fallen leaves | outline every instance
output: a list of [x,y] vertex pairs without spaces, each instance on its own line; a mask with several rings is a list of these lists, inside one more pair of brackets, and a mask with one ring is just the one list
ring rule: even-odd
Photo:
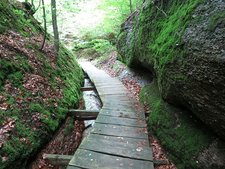
[[13,119],[9,119],[11,118],[7,119],[3,125],[0,129],[0,148],[1,148],[7,139],[10,135],[9,134],[10,130],[11,132],[12,130],[15,126],[15,120]]
[[48,163],[49,162],[45,159],[44,154],[62,154],[67,155],[65,154],[72,155],[79,145],[81,141],[84,128],[84,123],[79,121],[75,121],[73,124],[73,129],[70,134],[65,134],[66,127],[71,119],[67,118],[66,122],[65,123],[59,130],[54,137],[42,151],[38,154],[37,158],[32,164],[30,168],[35,169],[59,169],[59,167],[58,166],[54,166]]
[[150,136],[149,140],[150,140],[153,151],[153,156],[155,160],[164,161],[165,161],[168,163],[164,165],[159,165],[155,166],[155,169],[176,169],[176,166],[171,162],[170,162],[166,156],[166,152],[165,151],[162,147],[157,139],[152,136]]
[[7,110],[9,107],[9,103],[8,105],[5,101],[4,103],[1,103],[0,106],[0,110]]
[[[63,82],[57,75],[54,80],[50,79],[44,70],[48,66],[49,72],[56,70],[56,57],[53,45],[46,43],[42,53],[38,50],[41,45],[43,37],[39,35],[31,37],[23,37],[18,33],[13,31],[9,31],[4,34],[0,34],[0,57],[1,63],[7,63],[9,67],[5,67],[0,64],[0,75],[3,70],[4,75],[1,81],[0,106],[0,150],[10,138],[15,136],[19,140],[21,144],[31,144],[29,139],[25,137],[19,136],[17,129],[15,126],[15,121],[11,117],[18,119],[20,123],[22,123],[29,129],[36,132],[42,130],[44,124],[41,119],[50,118],[50,117],[36,111],[31,113],[29,109],[30,103],[35,103],[46,106],[51,106],[52,110],[58,108],[58,99],[62,99],[63,95],[62,86],[64,86]],[[18,83],[9,76],[14,77],[16,72],[20,72],[22,75],[21,81]],[[7,161],[9,155],[4,153],[4,157],[0,155],[0,161]],[[57,110],[56,112],[50,112],[53,120],[57,115]],[[52,81],[54,81],[54,86],[52,82]]]

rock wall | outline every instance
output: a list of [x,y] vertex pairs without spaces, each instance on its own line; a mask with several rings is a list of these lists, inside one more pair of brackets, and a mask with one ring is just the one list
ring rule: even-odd
[[225,61],[225,0],[202,0],[190,1],[179,0],[157,1],[145,0],[141,9],[133,14],[122,24],[117,45],[118,50],[123,62],[132,67],[145,67],[152,71],[155,77],[155,84],[142,89],[141,100],[150,106],[152,112],[149,119],[149,128],[165,147],[168,150],[170,158],[175,162],[178,168],[220,169],[225,167],[224,153],[225,141],[225,69],[224,65]]
[[130,25],[121,32],[118,43],[118,50],[126,63],[132,66],[143,65],[154,71],[157,78],[159,88],[163,98],[170,103],[175,105],[184,106],[192,112],[206,124],[211,128],[223,139],[225,139],[225,107],[224,103],[225,97],[225,69],[224,65],[225,61],[225,11],[225,2],[221,0],[209,0],[203,1],[199,0],[193,1],[171,0],[169,1],[145,1],[139,15],[132,21],[126,23]]

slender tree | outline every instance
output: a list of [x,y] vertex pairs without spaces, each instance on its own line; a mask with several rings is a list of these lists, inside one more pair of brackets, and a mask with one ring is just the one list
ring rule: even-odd
[[46,15],[45,5],[44,0],[42,0],[42,5],[43,13],[44,27],[44,38],[42,43],[41,50],[43,50],[45,44],[47,33],[47,28]]
[[129,3],[130,9],[131,14],[133,11],[132,7],[133,9],[132,4],[132,0],[129,0],[130,4]]
[[55,49],[58,55],[59,47],[59,36],[57,23],[57,19],[56,6],[56,0],[51,0],[51,4],[52,20],[53,29],[54,37],[54,43]]

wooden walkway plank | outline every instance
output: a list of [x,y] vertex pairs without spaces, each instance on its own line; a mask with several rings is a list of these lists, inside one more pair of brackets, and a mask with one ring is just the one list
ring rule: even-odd
[[105,115],[117,117],[129,118],[134,119],[143,119],[141,120],[145,119],[144,114],[142,113],[135,112],[135,111],[131,109],[128,109],[116,108],[105,107],[101,109],[100,114]]
[[110,136],[125,137],[133,138],[148,139],[147,130],[147,128],[141,128],[131,127],[108,124],[104,124],[96,123],[95,122],[94,127],[91,132],[91,133],[96,134],[106,135]]
[[73,109],[69,110],[69,112],[70,114],[75,116],[76,119],[81,120],[95,120],[97,117],[99,113],[99,111],[97,110],[78,110]]
[[147,127],[145,121],[146,120],[140,119],[141,120],[127,118],[119,117],[108,116],[101,114],[100,114],[96,120],[95,122],[98,123],[106,124],[121,125],[131,127],[139,127],[144,128],[142,127]]
[[71,166],[83,168],[88,169],[154,169],[153,164],[152,162],[148,161],[137,160],[126,158],[114,156],[109,155],[95,152],[86,150],[78,149],[76,153],[76,154],[70,162],[69,166],[73,169]]
[[106,154],[117,155],[123,157],[135,159],[150,161],[153,161],[152,156],[152,152],[147,141],[144,139],[139,139],[122,137],[118,137],[106,136],[94,134],[90,134],[82,143],[79,147],[81,149],[89,150],[97,152]]

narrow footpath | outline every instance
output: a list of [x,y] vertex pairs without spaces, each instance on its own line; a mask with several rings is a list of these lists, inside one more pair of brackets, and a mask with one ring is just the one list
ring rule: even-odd
[[143,108],[138,101],[134,99],[130,93],[118,79],[110,76],[102,70],[98,69],[88,62],[81,62],[80,64],[84,70],[88,75],[95,86],[103,104],[103,106],[99,113],[93,128],[89,135],[84,139],[74,155],[67,168],[68,169],[77,169],[81,168],[90,169],[138,169],[153,169],[153,161],[152,150],[149,144],[144,112]]

